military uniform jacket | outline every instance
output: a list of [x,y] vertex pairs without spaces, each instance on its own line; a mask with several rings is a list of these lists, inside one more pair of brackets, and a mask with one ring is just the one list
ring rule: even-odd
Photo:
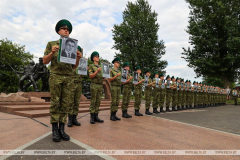
[[[143,82],[137,85],[135,85],[135,88],[138,89],[142,88],[143,84]],[[139,76],[138,81],[139,82],[143,79],[141,78],[143,77]]]
[[72,69],[73,75],[72,74],[73,80],[75,83],[80,82],[82,82],[82,75],[79,75],[78,72],[78,68],[74,69]]
[[[124,85],[124,87],[129,88],[131,88],[133,83],[133,79],[131,80],[127,83],[122,85]],[[127,79],[128,80],[131,78],[131,74],[128,74]]]
[[[51,60],[50,71],[50,73],[64,75],[70,75],[72,74],[72,70],[73,66],[72,64],[62,63],[63,62],[58,62],[58,52],[55,52]],[[55,46],[59,46],[59,39],[58,41],[54,41],[48,42],[48,43],[45,50],[44,54],[45,56],[49,54],[50,52],[51,54],[52,47]]]
[[[121,76],[119,76],[115,78],[111,83],[112,86],[121,86]],[[118,73],[122,73],[121,72],[118,68],[117,70],[112,69],[110,73],[111,78],[112,77],[115,77]]]
[[[144,87],[147,89],[152,89],[152,84],[151,85]],[[148,80],[148,84],[152,83],[152,80],[150,77]]]
[[[93,78],[91,80],[92,83],[101,84],[103,83],[102,72],[98,72],[96,76]],[[90,75],[91,74],[92,74],[96,72],[98,68],[102,67],[100,65],[90,64],[89,66],[89,70],[88,70]]]
[[176,82],[172,82],[172,84],[170,86],[171,89],[175,91],[177,90],[177,86],[173,86],[178,84]]

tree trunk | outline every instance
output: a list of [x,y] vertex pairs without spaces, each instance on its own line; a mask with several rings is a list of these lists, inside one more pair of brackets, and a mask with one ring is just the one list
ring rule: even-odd
[[223,76],[224,89],[225,87],[226,89],[228,85],[230,89],[231,86],[231,83],[226,76]]

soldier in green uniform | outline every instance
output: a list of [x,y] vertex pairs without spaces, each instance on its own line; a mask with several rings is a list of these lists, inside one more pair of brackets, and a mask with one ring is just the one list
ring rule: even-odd
[[91,61],[95,62],[94,63],[89,65],[89,76],[91,80],[91,87],[90,85],[91,96],[90,111],[91,116],[90,118],[90,122],[91,124],[95,124],[95,122],[99,122],[101,123],[105,122],[98,117],[99,112],[99,108],[101,101],[102,92],[103,88],[103,84],[102,69],[100,65],[99,64],[99,53],[95,51],[91,54]]
[[178,78],[176,78],[177,84],[177,85],[178,98],[176,99],[178,99],[177,106],[177,110],[181,110],[181,106],[180,108],[182,101],[182,96],[181,83],[181,78],[176,77]]
[[184,107],[184,106],[186,102],[186,83],[185,85],[184,80],[183,78],[181,83],[182,87],[182,104],[181,102],[182,108],[180,109],[185,110],[187,109],[185,108]]
[[118,57],[111,62],[114,64],[114,68],[110,71],[110,76],[109,80],[111,83],[111,97],[112,99],[110,111],[111,113],[110,120],[114,121],[118,120],[122,120],[116,116],[117,110],[118,112],[118,107],[120,99],[121,89],[121,70],[119,69],[120,65],[120,58]]
[[149,68],[147,71],[146,69],[145,75],[149,77],[148,79],[148,83],[146,87],[145,85],[145,98],[146,102],[145,103],[145,110],[146,108],[145,114],[150,115],[151,115],[153,114],[149,111],[151,102],[152,92],[152,85],[156,82],[152,82],[151,77],[150,79],[151,73]]
[[159,102],[160,108],[160,112],[165,113],[163,112],[167,112],[163,110],[164,103],[166,94],[166,84],[164,79],[164,75],[162,74],[160,74],[160,83],[159,81],[160,89],[160,101],[159,99],[160,104]]
[[203,94],[203,89],[202,84],[203,83],[199,82],[199,108],[203,108],[202,100]]
[[178,96],[177,84],[174,76],[172,76],[171,79],[172,83],[171,83],[172,97],[172,111],[177,111],[176,106],[177,106]]
[[141,103],[142,95],[142,88],[144,80],[141,76],[140,73],[141,75],[141,71],[140,66],[137,66],[136,71],[138,74],[139,75],[138,82],[137,84],[133,84],[135,85],[134,88],[135,104],[134,102],[135,114],[137,116],[142,116],[144,115],[139,112]]
[[129,64],[127,61],[125,64],[124,62],[123,68],[127,69],[128,70],[127,81],[122,83],[123,85],[123,98],[121,107],[122,109],[122,117],[127,118],[132,118],[132,116],[127,113],[128,109],[128,107],[130,100],[131,96],[132,88],[133,83],[131,74],[129,72]]
[[[73,88],[71,81],[72,70],[78,67],[79,60],[82,56],[81,52],[77,51],[76,65],[58,62],[58,52],[60,40],[56,41],[52,41],[47,44],[44,54],[43,61],[44,64],[51,62],[50,69],[50,75],[49,82],[51,99],[50,114],[51,118],[50,122],[52,125],[52,138],[54,142],[58,142],[62,140],[70,141],[70,137],[65,132],[65,124],[67,121],[67,117],[69,110],[69,108],[72,104],[69,103],[73,97],[70,88]],[[60,36],[64,36],[68,37],[72,30],[72,24],[67,20],[64,19],[59,21],[56,25],[55,30]],[[58,125],[59,122],[59,127]]]
[[166,84],[167,84],[166,87],[166,112],[171,112],[173,111],[169,109],[171,101],[171,97],[172,93],[171,84],[170,85],[171,77],[168,75],[167,74],[166,81],[167,81]]
[[[78,72],[78,68],[74,69],[73,70],[72,80],[73,86],[72,90],[73,96],[72,108],[71,106],[69,111],[68,118],[68,127],[72,127],[72,125],[80,126],[81,125],[77,120],[77,116],[79,111],[79,107],[80,99],[82,92],[82,75],[79,75]],[[78,47],[78,51],[83,52],[82,48],[79,45]]]
[[159,82],[160,78],[159,80],[159,76],[156,70],[153,75],[154,77],[153,81],[155,82],[153,85],[153,105],[152,103],[153,107],[153,113],[157,113],[156,114],[160,113],[157,109],[159,105],[160,101],[159,102],[160,98],[160,89]]
[[194,99],[194,86],[193,88],[192,84],[190,80],[188,81],[190,86],[189,91],[189,107],[190,109],[194,109],[193,105]]
[[235,87],[232,92],[233,98],[235,105],[237,105],[238,97],[239,93]]
[[189,86],[189,82],[187,79],[185,83],[186,86],[185,91],[186,99],[185,103],[186,101],[186,109],[189,109],[189,105],[190,105],[189,101],[190,99]]

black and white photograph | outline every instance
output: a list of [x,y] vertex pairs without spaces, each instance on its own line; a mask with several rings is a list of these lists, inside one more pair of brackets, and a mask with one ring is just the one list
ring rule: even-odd
[[59,55],[59,62],[62,62],[72,64],[76,64],[76,59],[77,55],[76,51],[77,53],[78,40],[70,38],[69,38],[64,37],[60,39],[60,47],[58,57]]
[[133,80],[133,84],[137,84],[138,82],[138,73],[137,72],[133,72],[133,78],[134,76]]
[[148,84],[148,82],[149,76],[145,75],[144,82],[144,86],[147,86]]
[[78,73],[78,74],[83,75],[87,75],[87,70],[88,60],[84,58],[82,58],[79,60]]
[[171,84],[169,79],[168,81],[167,79],[167,88],[169,89],[170,88],[170,84]]
[[155,87],[158,88],[159,88],[159,81],[160,79],[159,78],[155,78]]
[[127,80],[127,78],[128,70],[124,68],[122,68],[122,71],[121,82],[126,82]]
[[165,80],[163,79],[164,80],[160,80],[162,81],[161,88],[164,89],[165,89]]
[[103,77],[108,78],[110,78],[110,74],[109,65],[110,64],[102,62],[101,64],[102,66],[102,71]]
[[179,90],[180,86],[179,87],[179,82],[177,82],[177,90]]

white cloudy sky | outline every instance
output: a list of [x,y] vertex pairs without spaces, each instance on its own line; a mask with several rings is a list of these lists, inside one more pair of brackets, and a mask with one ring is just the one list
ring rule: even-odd
[[[122,22],[122,13],[127,5],[127,0],[46,0],[0,0],[0,38],[8,38],[14,42],[26,45],[26,50],[33,54],[36,58],[33,60],[38,61],[38,57],[42,56],[48,41],[56,40],[60,37],[55,32],[55,24],[61,19],[67,19],[73,24],[73,30],[71,34],[71,37],[78,39],[81,47],[84,48],[84,53],[88,58],[94,50],[99,52],[101,57],[110,61],[113,59],[115,50],[111,49],[113,45],[112,34],[111,30],[114,24],[118,24]],[[185,31],[188,24],[188,17],[189,13],[188,4],[183,0],[149,0],[149,2],[152,7],[158,14],[158,22],[160,25],[160,29],[158,33],[160,39],[165,40],[166,52],[162,59],[167,60],[168,64],[166,70],[169,75],[177,77],[183,77],[186,79],[194,80],[195,74],[192,68],[187,67],[187,63],[181,57],[182,47],[189,47],[188,40],[189,35]],[[202,79],[198,78],[199,82]]]

